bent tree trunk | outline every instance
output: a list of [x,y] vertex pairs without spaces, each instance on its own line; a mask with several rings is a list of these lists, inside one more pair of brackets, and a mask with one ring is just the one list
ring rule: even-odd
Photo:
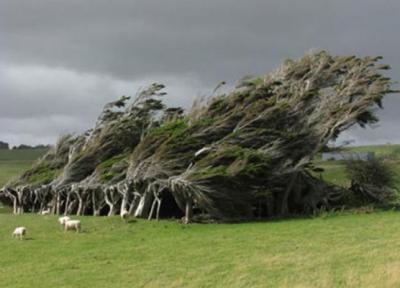
[[17,197],[11,193],[11,192],[7,190],[6,193],[6,194],[11,200],[13,204],[13,214],[16,215],[18,214],[18,210]]
[[293,189],[293,187],[296,182],[297,176],[297,172],[294,172],[291,177],[288,185],[283,196],[280,213],[283,216],[287,215],[289,211],[289,207],[288,203],[289,197],[290,194]]
[[22,187],[18,188],[17,189],[17,214],[22,214],[24,213],[23,202],[23,196],[25,188],[26,187],[20,188]]
[[137,207],[138,203],[137,203],[140,198],[140,194],[136,192],[134,192],[134,197],[130,204],[128,212],[129,215],[131,215],[135,212],[134,211]]
[[66,191],[67,195],[64,207],[64,213],[63,213],[65,217],[68,213],[68,209],[70,202],[71,194],[68,190],[67,193]]
[[141,197],[137,208],[134,214],[134,217],[140,218],[144,218],[148,217],[150,205],[152,204],[152,197],[153,195],[151,193],[145,192]]
[[83,200],[81,194],[80,196],[78,192],[77,196],[78,200],[78,208],[76,214],[76,215],[80,216],[82,215],[83,207]]
[[157,206],[156,213],[156,218],[157,222],[159,219],[159,215],[160,209],[162,202],[162,200],[157,193],[154,193],[154,198],[153,202],[151,206],[150,212],[148,218],[148,220],[151,220],[153,216],[156,205]]
[[191,222],[193,214],[193,201],[191,197],[187,198],[186,203],[185,211],[184,224],[189,224]]
[[61,211],[61,191],[57,191],[56,202],[56,206],[55,211],[56,215],[60,215]]
[[107,206],[109,207],[108,216],[113,216],[117,214],[117,206],[118,202],[120,199],[119,194],[117,191],[115,186],[109,186],[104,189],[104,199]]

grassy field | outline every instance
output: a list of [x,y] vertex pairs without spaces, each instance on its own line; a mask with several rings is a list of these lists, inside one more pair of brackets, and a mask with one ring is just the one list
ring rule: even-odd
[[[25,215],[21,216],[0,215],[0,286],[5,288],[58,287],[214,287],[400,287],[400,213],[388,211],[369,214],[345,214],[322,218],[289,220],[265,223],[191,225],[187,227],[172,221],[151,222],[143,221],[124,223],[118,217],[108,218],[81,217],[84,233],[62,232],[54,216]],[[10,238],[13,228],[22,224],[28,228],[28,238],[24,242]]]
[[[226,224],[196,224],[185,226],[173,221],[147,222],[141,221],[126,223],[117,217],[80,217],[83,224],[83,232],[79,234],[73,232],[63,233],[54,216],[0,214],[0,288],[43,287],[211,287],[400,287],[400,212],[388,211],[368,214],[329,214],[311,219],[297,219],[260,223]],[[0,185],[29,166],[44,151],[0,151]],[[392,164],[394,169],[400,172],[400,145],[350,148],[354,150],[375,151],[378,157],[383,157]],[[325,169],[323,177],[329,181],[343,185],[348,185],[342,162],[316,162]],[[27,240],[22,241],[11,239],[11,233],[16,226],[25,226],[28,230]]]
[[29,150],[0,150],[0,187],[1,187],[14,177],[15,177],[31,166],[34,161],[44,154],[46,150],[38,149],[31,149]]

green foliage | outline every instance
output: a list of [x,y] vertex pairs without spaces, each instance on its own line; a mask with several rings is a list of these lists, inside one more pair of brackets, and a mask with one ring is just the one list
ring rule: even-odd
[[109,159],[104,161],[98,165],[97,169],[102,170],[106,170],[111,168],[116,164],[122,161],[126,161],[128,156],[128,154],[119,154],[121,155],[117,155]]
[[59,175],[60,171],[61,170],[53,169],[51,167],[44,165],[40,165],[42,166],[38,166],[30,173],[29,174],[27,178],[27,184],[34,185],[32,186],[37,186],[45,184],[49,184],[51,182]]
[[270,164],[270,158],[266,155],[254,149],[243,148],[243,147],[233,145],[224,147],[216,151],[211,153],[204,158],[198,161],[197,164],[200,168],[193,173],[192,178],[198,180],[219,176],[224,176],[237,177],[242,180],[244,180],[240,177],[254,178],[261,177],[266,177],[269,173],[268,169]]
[[128,166],[128,161],[129,155],[130,154],[127,153],[123,154],[117,155],[100,163],[96,168],[96,173],[97,171],[98,178],[101,183],[105,183],[110,181],[116,177],[121,176],[123,176]]
[[169,135],[169,137],[176,137],[183,133],[183,132],[188,126],[185,120],[181,119],[179,119],[179,120],[167,122],[159,127],[153,128],[153,129],[149,131],[149,137],[158,137],[164,135]]
[[201,118],[194,123],[193,124],[193,129],[199,129],[209,127],[214,124],[216,120],[212,117],[203,117],[205,118]]
[[346,167],[346,171],[348,175],[351,180],[362,185],[367,184],[372,185],[378,187],[393,187],[394,183],[394,174],[390,167],[383,160],[377,159],[366,160],[368,161],[354,160],[350,160],[345,162]]
[[225,97],[224,96],[220,96],[218,97],[213,99],[209,107],[209,111],[213,113],[214,114],[222,113],[227,107],[227,102]]

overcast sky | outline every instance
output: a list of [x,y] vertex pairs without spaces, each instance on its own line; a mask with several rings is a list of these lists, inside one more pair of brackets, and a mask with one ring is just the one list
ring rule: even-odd
[[[32,144],[53,143],[59,135],[72,132],[80,132],[92,126],[103,104],[122,95],[134,95],[138,89],[154,81],[166,84],[170,104],[188,106],[196,96],[207,94],[223,79],[232,85],[244,75],[264,74],[276,68],[283,59],[299,57],[311,50],[325,49],[334,54],[381,55],[393,68],[389,75],[396,81],[400,80],[400,0],[249,0],[245,1],[229,0],[144,0],[140,1],[106,0],[87,1],[79,0],[0,0],[0,139],[15,145],[22,143]],[[393,94],[384,103],[385,109],[379,113],[381,120],[379,128],[365,130],[355,129],[341,138],[356,140],[356,144],[400,142],[400,97]]]

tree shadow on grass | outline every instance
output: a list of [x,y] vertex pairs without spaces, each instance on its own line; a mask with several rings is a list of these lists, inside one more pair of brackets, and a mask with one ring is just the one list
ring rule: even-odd
[[135,219],[131,219],[126,221],[125,222],[125,223],[130,224],[136,223],[139,222]]

